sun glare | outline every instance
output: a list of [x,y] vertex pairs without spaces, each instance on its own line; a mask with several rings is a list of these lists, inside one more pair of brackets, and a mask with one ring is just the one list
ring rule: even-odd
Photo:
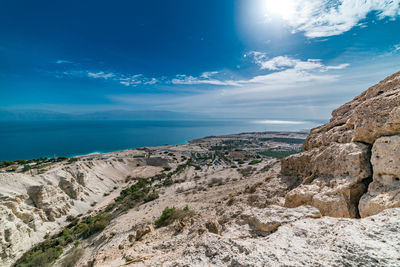
[[268,14],[275,15],[279,16],[285,19],[289,19],[294,15],[295,11],[295,0],[263,0],[264,9],[265,9]]

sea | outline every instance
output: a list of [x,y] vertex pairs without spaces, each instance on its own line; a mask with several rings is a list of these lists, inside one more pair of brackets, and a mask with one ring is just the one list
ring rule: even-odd
[[250,132],[277,131],[296,131],[312,129],[321,123],[305,121],[263,120],[214,120],[210,121],[194,120],[157,121],[153,120],[140,121],[136,120],[125,120],[117,121],[107,120],[101,121],[97,120],[91,121],[69,121],[0,121],[0,161],[46,157],[70,157],[95,153],[102,153],[147,146],[151,146],[183,144],[193,139],[209,136]]

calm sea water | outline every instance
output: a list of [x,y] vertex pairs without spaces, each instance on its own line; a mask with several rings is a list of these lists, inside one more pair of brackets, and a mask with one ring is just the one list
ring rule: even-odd
[[264,124],[260,122],[246,121],[50,121],[42,122],[34,121],[30,122],[20,121],[16,122],[0,122],[0,160],[7,160],[26,159],[43,157],[84,155],[95,152],[109,152],[138,147],[171,144],[182,144],[192,139],[208,136],[246,132],[265,131],[292,131],[308,129],[317,125],[312,123],[286,124]]

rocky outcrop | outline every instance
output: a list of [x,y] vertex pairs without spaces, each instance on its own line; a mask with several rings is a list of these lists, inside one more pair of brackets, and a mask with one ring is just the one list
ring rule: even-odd
[[[285,201],[286,207],[296,207],[302,205],[312,205],[318,208],[323,215],[338,217],[363,217],[375,214],[386,208],[395,207],[400,207],[399,195],[400,191],[397,181],[399,174],[397,169],[399,158],[397,147],[398,137],[392,136],[400,133],[400,73],[396,73],[366,91],[359,96],[332,112],[332,118],[328,124],[312,129],[303,146],[304,152],[282,160],[281,174],[298,180],[300,185],[287,194]],[[371,149],[373,145],[373,151],[371,160]]]
[[371,161],[374,172],[373,177],[373,181],[369,186],[368,192],[361,198],[359,206],[361,217],[369,216],[380,212],[385,209],[397,207],[400,207],[400,135],[394,135],[396,136],[382,137],[376,140],[373,146]]
[[33,186],[28,189],[28,193],[35,206],[36,207],[41,210],[46,214],[47,220],[54,221],[62,216],[67,215],[71,207],[66,196],[62,192],[59,188],[49,185],[40,185],[38,186]]
[[63,177],[62,176],[59,183],[59,187],[71,198],[76,200],[80,194],[83,190],[76,181],[75,179],[70,178],[70,179]]

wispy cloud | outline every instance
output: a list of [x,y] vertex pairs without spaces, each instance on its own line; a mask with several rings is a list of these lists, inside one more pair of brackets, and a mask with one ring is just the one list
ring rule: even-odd
[[158,79],[154,78],[150,78],[152,79],[146,82],[143,83],[146,85],[151,85],[155,84],[159,82]]
[[253,56],[255,63],[259,65],[261,69],[269,70],[274,71],[285,69],[289,69],[291,68],[300,71],[304,71],[319,70],[320,72],[324,72],[328,70],[337,70],[344,69],[350,65],[346,63],[342,64],[333,66],[327,66],[322,63],[320,59],[308,59],[304,61],[287,56],[280,56],[274,57],[269,59],[266,54],[261,52],[255,51],[249,52],[249,56]]
[[278,87],[283,85],[287,87],[296,86],[300,83],[313,81],[318,82],[325,82],[337,80],[338,76],[333,74],[327,73],[332,70],[340,70],[349,66],[349,64],[331,65],[325,65],[320,59],[312,59],[302,60],[285,55],[269,58],[265,53],[254,51],[246,55],[253,63],[259,66],[260,72],[266,73],[246,78],[231,78],[236,75],[229,75],[229,79],[223,78],[228,76],[226,72],[212,71],[204,72],[197,76],[182,74],[177,75],[172,78],[157,78],[155,77],[149,78],[141,74],[128,75],[110,71],[96,71],[80,69],[65,70],[61,72],[57,72],[56,76],[60,78],[65,77],[73,77],[99,79],[118,82],[120,85],[133,87],[140,86],[150,86],[159,83],[165,85],[201,85],[205,86],[230,88],[254,85],[271,86]]
[[[293,33],[298,32],[304,32],[305,36],[312,38],[339,35],[350,30],[356,26],[368,26],[362,23],[369,13],[376,12],[377,19],[381,20],[386,18],[393,19],[400,15],[400,0],[337,0],[333,1],[321,0],[286,0],[290,5],[290,16],[281,16],[292,29]],[[276,1],[286,1],[284,0],[273,0]]]
[[140,85],[154,85],[160,81],[156,78],[148,78],[141,74],[129,75],[114,72],[106,71],[96,71],[76,69],[71,69],[73,70],[69,70],[59,71],[53,72],[57,78],[70,77],[84,78],[99,79],[108,80],[118,82],[122,85],[126,86],[130,86],[134,87]]
[[232,80],[223,80],[211,77],[215,75],[219,72],[205,72],[200,75],[200,77],[195,77],[190,75],[188,76],[183,74],[177,75],[176,76],[176,77],[171,80],[171,83],[177,85],[202,85],[200,84],[207,85],[232,86],[236,86],[241,85],[237,82]]
[[[340,81],[339,70],[346,68],[349,64],[331,65],[326,65],[320,60],[312,59],[302,60],[286,56],[268,58],[266,54],[258,52],[252,52],[248,56],[253,62],[259,66],[259,72],[266,73],[252,77],[227,80],[221,79],[223,73],[211,72],[197,76],[180,75],[172,80],[172,84],[201,85],[207,85],[210,90],[194,91],[189,94],[179,95],[174,93],[164,94],[162,98],[154,97],[154,95],[116,95],[110,96],[112,100],[122,103],[127,103],[137,105],[147,104],[160,109],[175,110],[187,110],[193,112],[206,112],[212,114],[228,114],[237,114],[237,110],[255,117],[259,117],[266,113],[279,119],[280,114],[287,114],[289,110],[300,115],[311,113],[315,110],[323,110],[328,114],[333,107],[331,103],[332,99],[328,97],[315,101],[318,95],[330,93],[333,85]],[[264,124],[279,123],[275,121],[263,121]],[[315,114],[317,118],[322,114]],[[313,98],[313,104],[309,101]]]
[[264,70],[269,71],[269,73],[248,78],[248,79],[230,79],[228,80],[215,77],[219,72],[204,72],[198,77],[183,75],[177,75],[175,79],[170,80],[172,84],[181,85],[207,85],[231,87],[245,86],[251,84],[277,84],[284,83],[288,85],[298,83],[296,82],[321,81],[333,81],[338,77],[335,75],[323,74],[330,70],[338,70],[343,69],[349,66],[347,63],[331,66],[323,64],[321,60],[317,59],[309,59],[304,61],[287,56],[279,56],[271,58],[268,58],[266,54],[261,52],[254,51],[249,53],[246,57],[252,57],[255,64],[259,65],[260,70]]
[[56,64],[70,64],[74,62],[67,60],[66,60],[58,60],[57,59]]
[[104,79],[108,80],[106,79],[112,78],[116,76],[115,74],[110,72],[111,73],[106,73],[102,71],[98,72],[95,73],[93,72],[88,72],[88,77],[94,78],[96,79],[100,78]]

